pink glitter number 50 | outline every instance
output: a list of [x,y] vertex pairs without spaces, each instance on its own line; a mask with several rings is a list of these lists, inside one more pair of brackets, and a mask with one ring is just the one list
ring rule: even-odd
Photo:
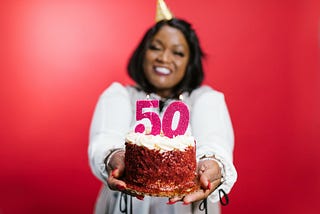
[[[158,114],[154,112],[147,111],[143,111],[144,108],[159,108],[159,100],[138,100],[136,103],[136,119],[137,121],[141,120],[145,118],[150,120],[152,128],[150,134],[155,135],[159,135],[162,129],[164,135],[170,138],[180,135],[184,135],[187,129],[189,122],[189,111],[187,105],[182,102],[178,101],[173,102],[169,105],[164,113],[162,123],[161,125],[161,120]],[[179,112],[179,117],[180,115],[179,121],[175,130],[172,129],[173,118],[176,112]],[[138,124],[135,128],[135,132],[143,133],[145,130],[145,126],[142,124]]]

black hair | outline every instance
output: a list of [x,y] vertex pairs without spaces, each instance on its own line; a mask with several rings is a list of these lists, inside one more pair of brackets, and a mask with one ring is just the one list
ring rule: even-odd
[[129,61],[127,68],[128,73],[131,78],[147,93],[154,92],[154,88],[148,81],[143,71],[143,62],[148,45],[151,40],[155,35],[163,26],[167,25],[175,28],[180,30],[183,34],[186,39],[188,45],[190,50],[190,54],[189,61],[187,67],[186,73],[182,80],[177,84],[173,90],[175,92],[174,96],[176,96],[182,92],[186,91],[190,93],[195,89],[201,85],[204,78],[204,75],[202,63],[202,59],[204,55],[199,43],[199,40],[194,29],[192,29],[191,24],[186,21],[181,19],[174,18],[170,20],[163,20],[158,22],[147,31],[137,47],[133,53]]

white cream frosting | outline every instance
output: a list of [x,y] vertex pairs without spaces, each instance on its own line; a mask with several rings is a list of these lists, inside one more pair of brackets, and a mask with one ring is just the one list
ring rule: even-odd
[[144,146],[148,148],[149,149],[156,149],[161,151],[159,152],[171,151],[175,149],[177,149],[181,151],[184,151],[187,147],[191,146],[195,147],[195,141],[193,136],[189,135],[182,135],[176,136],[173,138],[169,138],[165,136],[157,135],[146,135],[142,133],[140,133],[130,132],[126,137],[126,142],[138,145],[139,146]]

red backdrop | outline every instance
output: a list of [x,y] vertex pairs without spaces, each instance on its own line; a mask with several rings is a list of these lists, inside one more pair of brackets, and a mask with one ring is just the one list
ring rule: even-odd
[[[128,57],[145,31],[154,22],[155,0],[81,1],[40,1],[2,1],[0,8],[0,89],[1,102],[0,109],[1,122],[0,139],[0,213],[91,213],[97,193],[101,184],[89,171],[87,156],[88,132],[91,118],[99,93],[113,81],[130,83],[125,70]],[[218,0],[188,1],[182,0],[166,0],[169,6],[176,16],[185,18],[192,22],[199,35],[207,57],[205,62],[206,82],[225,93],[234,126],[236,139],[235,162],[240,177],[230,195],[231,204],[223,208],[223,213],[318,213],[320,209],[318,201],[320,192],[319,150],[320,134],[320,107],[319,26],[320,2],[316,0],[295,0],[291,1],[265,0],[222,1]]]

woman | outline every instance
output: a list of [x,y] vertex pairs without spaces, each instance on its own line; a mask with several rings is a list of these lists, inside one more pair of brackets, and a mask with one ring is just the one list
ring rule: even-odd
[[190,107],[190,126],[194,137],[197,141],[197,155],[199,179],[202,189],[181,198],[177,197],[168,199],[155,197],[133,198],[133,213],[200,213],[199,206],[202,200],[208,197],[208,209],[210,213],[220,213],[219,202],[219,190],[228,194],[236,180],[237,174],[232,162],[234,141],[232,127],[223,94],[207,86],[201,86],[203,79],[202,59],[203,55],[196,33],[188,22],[174,18],[169,20],[162,20],[148,30],[137,48],[134,52],[128,64],[128,74],[136,82],[135,86],[123,86],[116,82],[103,92],[97,104],[92,123],[90,133],[89,158],[92,171],[105,185],[100,193],[96,207],[96,213],[120,213],[120,193],[126,189],[126,184],[121,179],[124,169],[124,139],[126,134],[133,129],[135,122],[134,108],[136,100],[143,99],[148,95],[152,98],[160,100],[159,115],[173,101],[183,96],[183,101]]

